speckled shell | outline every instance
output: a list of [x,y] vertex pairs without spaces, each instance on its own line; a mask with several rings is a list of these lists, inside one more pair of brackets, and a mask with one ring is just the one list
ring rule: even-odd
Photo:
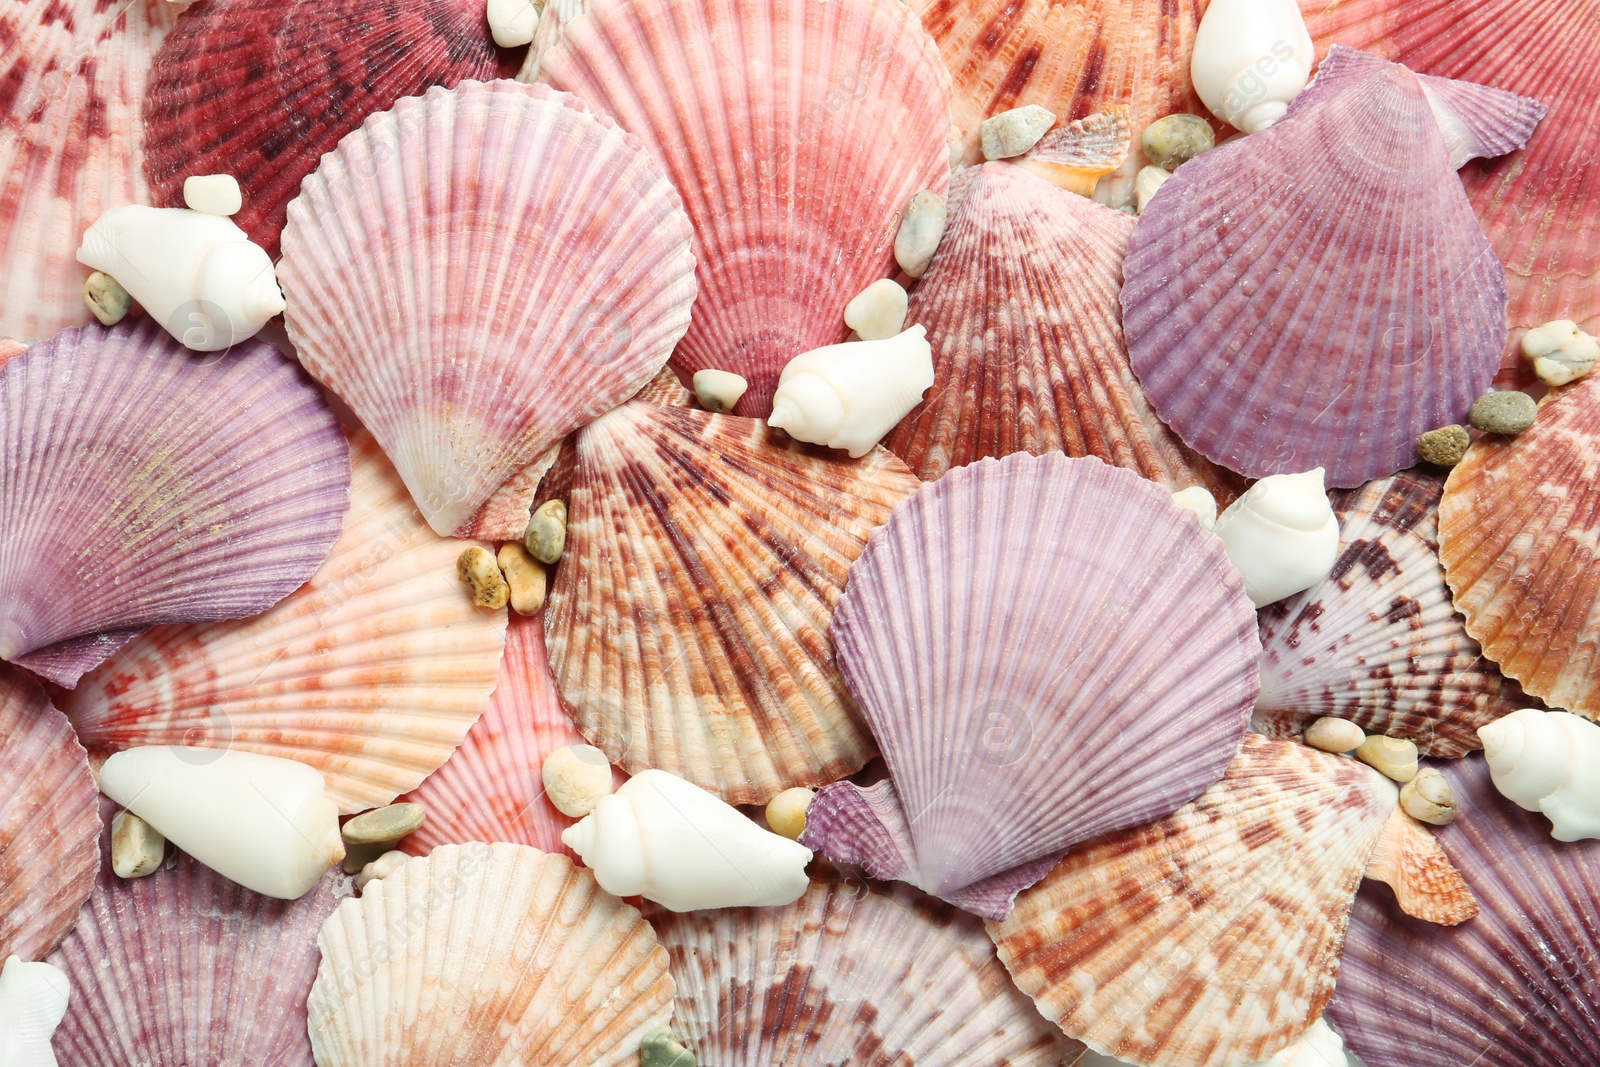
[[1312,588],[1260,610],[1261,692],[1256,705],[1255,728],[1272,736],[1299,739],[1309,722],[1326,715],[1352,720],[1369,732],[1409,738],[1427,755],[1453,759],[1481,746],[1475,729],[1529,704],[1529,698],[1481,653],[1453,606],[1438,555],[1437,511],[1445,477],[1418,469],[1334,495],[1340,526],[1340,553],[1329,576]]
[[[241,887],[174,849],[156,873],[133,881],[117,878],[110,869],[109,832],[101,844],[101,872],[73,931],[47,961],[64,971],[72,986],[67,1012],[52,1041],[60,1061],[73,1067],[260,1067],[313,1067],[304,1006],[317,968],[316,931],[350,889],[350,879],[330,871],[305,896],[293,901],[266,898]],[[102,806],[107,825],[117,808],[107,800]]]
[[311,1041],[319,1067],[447,1067],[462,1064],[538,1063],[542,1067],[607,1067],[636,1063],[642,1035],[667,1023],[674,993],[665,952],[637,910],[598,889],[592,874],[566,858],[511,844],[442,845],[425,858],[411,860],[335,910],[317,939],[323,957],[308,1003]]
[[1329,1019],[1369,1067],[1575,1067],[1600,1061],[1600,925],[1593,903],[1600,895],[1600,842],[1559,843],[1551,840],[1544,817],[1520,809],[1496,793],[1483,757],[1475,756],[1446,768],[1460,808],[1456,819],[1438,832],[1441,843],[1466,874],[1483,910],[1476,920],[1449,930],[1428,926],[1400,913],[1382,887],[1367,887],[1358,897],[1351,920],[1338,987],[1328,1011]]
[[436,537],[418,516],[397,476],[367,434],[353,440],[352,504],[348,523],[327,560],[306,584],[271,610],[254,618],[212,626],[160,627],[131,642],[120,655],[91,674],[63,702],[82,740],[94,750],[164,745],[238,749],[302,761],[322,773],[330,796],[346,814],[387,803],[443,764],[488,704],[504,644],[505,612],[476,608],[456,575],[456,559],[467,543]]
[[21,671],[0,664],[0,961],[14,954],[27,962],[42,959],[71,929],[94,884],[98,857],[96,841],[101,829],[96,788],[85,751],[38,683]]
[[1225,505],[1240,491],[1238,478],[1193,454],[1156,418],[1127,361],[1118,295],[1133,217],[1060,189],[1013,164],[993,161],[975,170],[931,264],[910,294],[907,322],[926,326],[934,357],[936,386],[884,442],[921,477],[929,480],[986,456],[1058,450],[1074,456],[1093,455],[1176,489],[1203,484]]
[[[393,460],[428,522],[441,534],[479,532],[499,540],[521,538],[527,512],[491,530],[473,525],[489,500],[566,434],[636,392],[662,365],[687,326],[695,292],[689,223],[666,175],[636,141],[569,95],[499,80],[430,91],[369,119],[322,162],[290,206],[279,277],[288,303],[285,325],[308,370],[347,402]],[[531,503],[538,478],[522,477],[520,507]],[[351,300],[350,278],[361,278],[367,297]]]
[[798,901],[780,908],[734,909],[676,914],[651,906],[648,914],[667,950],[676,987],[674,1032],[695,1054],[698,1067],[813,1067],[820,1064],[914,1064],[918,1067],[967,1067],[978,1064],[1048,1067],[1074,1063],[1082,1048],[1049,1025],[1011,984],[978,920],[905,887],[886,889],[824,870]]
[[1594,719],[1600,715],[1600,484],[1600,377],[1589,377],[1545,399],[1534,427],[1512,438],[1484,435],[1451,472],[1440,507],[1440,554],[1455,603],[1466,619],[1466,628],[1504,672],[1547,703]]
[[80,294],[89,271],[74,256],[84,231],[107,209],[121,204],[150,202],[142,171],[140,104],[152,56],[184,5],[161,0],[106,3],[99,0],[11,0],[0,13],[0,85],[0,205],[0,335],[32,340],[48,337],[65,328],[91,321]]
[[181,208],[183,182],[187,176],[226,173],[239,180],[244,205],[233,220],[276,259],[286,208],[321,157],[369,116],[433,86],[496,77],[498,62],[481,3],[470,0],[323,0],[311,6],[271,0],[206,0],[181,17],[154,60],[143,109],[146,170],[157,204]]
[[734,413],[765,418],[781,369],[802,352],[844,340],[843,308],[866,284],[893,272],[892,244],[902,210],[917,190],[945,191],[948,178],[948,78],[914,15],[895,0],[599,0],[542,59],[543,80],[576,94],[639,136],[661,158],[693,222],[700,297],[688,333],[673,354],[673,365],[686,375],[707,367],[739,373],[751,383]]
[[1330,486],[1355,486],[1414,464],[1416,436],[1439,425],[1462,422],[1471,403],[1492,381],[1505,340],[1505,276],[1450,165],[1446,144],[1418,80],[1401,66],[1390,66],[1319,95],[1261,133],[1203,154],[1183,165],[1141,217],[1130,244],[1122,300],[1130,360],[1158,415],[1200,454],[1250,477],[1324,467]]
[[875,753],[871,740],[835,666],[827,628],[852,562],[895,503],[914,492],[918,482],[899,460],[880,448],[855,462],[790,440],[759,421],[640,402],[624,405],[586,427],[579,436],[566,546],[546,608],[547,643],[558,687],[581,732],[631,774],[650,766],[672,772],[733,803],[762,803],[787,787],[829,783],[858,769]]
[[1098,835],[1169,815],[1220,778],[1238,749],[1258,688],[1255,614],[1221,546],[1159,486],[1093,459],[1018,454],[957,469],[898,507],[855,564],[831,629],[844,678],[862,706],[892,779],[865,791],[848,782],[827,787],[812,802],[802,843],[880,878],[900,878],[986,918],[1003,917],[1017,889],[1039,879],[1062,851]]
[[1226,777],[1193,802],[1160,822],[1109,837],[1069,856],[1039,884],[1023,893],[1008,919],[988,925],[1003,964],[1048,1019],[1099,1052],[1158,1067],[1226,1067],[1265,1059],[1297,1038],[1319,1017],[1333,992],[1347,922],[1359,880],[1397,797],[1392,783],[1353,760],[1250,734]]
[[314,571],[337,536],[348,502],[349,466],[345,441],[321,395],[297,367],[264,342],[238,344],[225,355],[192,353],[143,316],[108,330],[97,325],[68,330],[6,362],[0,372],[0,512],[7,520],[0,542],[0,655],[67,687],[138,631],[160,623],[227,619],[253,615],[281,600]]

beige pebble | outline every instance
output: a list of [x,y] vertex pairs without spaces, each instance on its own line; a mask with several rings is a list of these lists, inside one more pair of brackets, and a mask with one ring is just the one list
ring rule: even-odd
[[537,561],[549,565],[557,563],[564,552],[567,528],[568,512],[566,504],[559,500],[548,500],[533,512],[525,531],[524,545]]
[[131,296],[116,279],[102,272],[94,271],[85,281],[82,295],[85,305],[103,325],[110,326],[117,324],[127,315],[132,303]]
[[980,126],[981,147],[985,158],[991,161],[1019,156],[1031,150],[1056,122],[1056,115],[1040,105],[1027,105],[1007,110],[984,120]]
[[1175,171],[1183,163],[1213,148],[1215,143],[1214,130],[1204,118],[1190,114],[1173,114],[1151,123],[1141,135],[1141,148],[1150,163],[1169,172]]
[[870,284],[846,305],[843,316],[846,326],[855,331],[861,340],[881,340],[893,337],[902,332],[909,302],[906,290],[892,279],[884,278]]
[[695,373],[692,381],[697,399],[703,409],[715,413],[726,413],[732,410],[748,389],[748,381],[736,373],[713,369],[705,369]]
[[1471,444],[1470,434],[1465,427],[1452,424],[1428,431],[1420,435],[1417,442],[1417,450],[1419,457],[1429,464],[1445,468],[1453,467],[1464,457]]
[[132,812],[124,810],[114,815],[111,826],[111,858],[115,875],[124,879],[142,878],[156,871],[163,861],[166,839],[149,824]]
[[1303,738],[1308,746],[1330,753],[1347,753],[1355,750],[1367,740],[1366,732],[1355,723],[1337,717],[1322,717],[1309,724]]
[[1155,166],[1146,166],[1139,171],[1135,179],[1135,194],[1137,211],[1142,214],[1150,200],[1156,193],[1172,176],[1171,172]]
[[1468,424],[1483,431],[1506,435],[1514,435],[1531,427],[1537,419],[1537,403],[1526,393],[1514,390],[1491,390],[1478,398],[1471,407],[1468,417]]
[[772,832],[792,840],[798,840],[805,828],[806,814],[815,795],[814,791],[805,787],[795,787],[783,791],[773,797],[766,807],[766,819]]
[[925,272],[941,241],[947,222],[947,206],[940,196],[929,190],[922,190],[912,196],[898,229],[894,244],[894,253],[897,263],[909,277],[918,278]]
[[540,772],[547,797],[558,810],[572,818],[582,818],[590,814],[601,799],[613,792],[612,772],[608,759],[600,749],[589,745],[574,745],[556,749],[545,758]]
[[395,849],[385,853],[363,866],[356,878],[355,883],[357,890],[362,890],[370,883],[381,879],[391,874],[410,858],[407,853]]
[[1432,768],[1423,768],[1417,772],[1416,777],[1403,785],[1400,791],[1400,802],[1403,809],[1413,817],[1425,823],[1440,826],[1447,824],[1453,819],[1456,812],[1456,802],[1448,782],[1439,770]]
[[185,179],[183,189],[184,204],[192,210],[207,214],[229,217],[237,213],[242,207],[242,194],[237,180],[229,174],[193,175]]
[[1355,757],[1394,781],[1404,783],[1414,779],[1418,770],[1418,751],[1414,743],[1408,740],[1378,735],[1371,735],[1355,749]]
[[471,546],[464,550],[458,558],[457,571],[459,579],[469,585],[473,592],[473,602],[480,607],[501,608],[506,605],[510,591],[492,554],[481,546]]
[[1550,386],[1562,386],[1589,374],[1600,361],[1600,341],[1585,332],[1573,320],[1555,320],[1529,330],[1522,338],[1521,349],[1541,381]]
[[341,828],[341,837],[346,845],[390,845],[421,828],[426,820],[426,811],[422,804],[414,802],[402,802],[371,810],[358,815],[345,822]]
[[538,612],[545,602],[547,586],[547,575],[543,564],[532,556],[522,543],[508,542],[499,549],[497,562],[509,588],[509,603],[512,609],[521,615],[530,615]]

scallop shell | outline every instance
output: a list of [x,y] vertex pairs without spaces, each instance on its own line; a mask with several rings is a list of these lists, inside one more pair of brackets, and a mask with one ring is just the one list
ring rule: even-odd
[[420,0],[376,5],[358,0],[323,0],[310,7],[273,0],[209,0],[184,13],[154,59],[143,109],[147,174],[158,205],[182,207],[182,184],[187,176],[224,173],[237,178],[244,204],[233,220],[276,259],[287,206],[322,157],[366,118],[432,86],[496,77],[498,63],[481,2],[470,0]]
[[847,781],[825,788],[811,805],[802,842],[838,861],[863,865],[875,877],[902,879],[987,918],[1002,918],[1017,890],[1043,876],[1061,852],[1095,836],[1167,816],[1221,778],[1238,748],[1258,688],[1255,614],[1223,549],[1162,488],[1097,460],[1020,454],[956,469],[899,507],[856,564],[831,628],[844,678],[863,708],[892,778],[865,791]]
[[1282,121],[1243,141],[1221,146],[1186,163],[1151,201],[1131,240],[1122,299],[1130,360],[1157,413],[1192,447],[1214,461],[1252,477],[1324,467],[1330,486],[1354,486],[1412,465],[1419,433],[1460,420],[1493,378],[1505,340],[1505,277],[1450,165],[1448,150],[1420,82],[1402,66],[1389,66],[1299,102]]
[[1327,1017],[1370,1067],[1573,1067],[1600,1062],[1600,927],[1592,902],[1600,896],[1600,842],[1559,843],[1551,840],[1543,816],[1519,809],[1496,793],[1483,757],[1475,756],[1447,768],[1460,809],[1455,820],[1438,832],[1445,849],[1467,874],[1483,909],[1477,920],[1448,930],[1427,926],[1399,912],[1383,890],[1366,889],[1357,898],[1346,942],[1342,973]]
[[1451,472],[1440,507],[1440,554],[1457,609],[1465,616],[1467,630],[1506,674],[1547,703],[1594,719],[1600,716],[1600,502],[1600,377],[1589,377],[1545,399],[1534,427],[1512,438],[1484,435]]
[[1075,1062],[1082,1049],[1046,1023],[1010,982],[978,920],[904,887],[888,890],[832,872],[814,880],[802,898],[784,907],[674,913],[651,907],[650,917],[667,951],[676,987],[674,1029],[702,1067],[811,1067],[818,1064],[913,1064],[923,1067],[1005,1064],[1014,1067],[1052,1067]]
[[66,719],[55,709],[39,684],[21,671],[0,665],[0,961],[14,954],[29,962],[42,959],[71,929],[94,884],[98,854],[95,843],[100,833],[96,786],[83,748],[75,739]]
[[1593,282],[1600,269],[1600,170],[1593,166],[1593,131],[1600,126],[1600,26],[1590,5],[1559,0],[1487,0],[1464,7],[1449,0],[1301,0],[1306,21],[1320,51],[1336,40],[1367,49],[1428,74],[1486,82],[1548,104],[1548,115],[1523,152],[1468,167],[1460,174],[1466,193],[1507,271],[1511,332],[1499,378],[1509,387],[1529,385],[1534,379],[1518,345],[1523,330],[1556,318],[1576,319],[1591,333],[1600,333],[1600,287]]
[[1261,694],[1256,704],[1255,728],[1272,736],[1298,739],[1310,722],[1325,715],[1352,720],[1368,732],[1412,739],[1426,755],[1453,759],[1480,747],[1475,729],[1528,704],[1528,698],[1485,657],[1454,608],[1438,556],[1438,505],[1444,486],[1444,476],[1411,470],[1335,495],[1342,547],[1330,575],[1316,586],[1261,610]]
[[[331,871],[308,893],[294,902],[267,898],[242,888],[175,849],[159,871],[141,879],[123,880],[111,873],[108,834],[100,848],[101,872],[71,934],[47,961],[64,971],[72,986],[67,1012],[53,1039],[62,1063],[78,1067],[255,1067],[313,1067],[304,1004],[317,970],[316,932],[349,890],[349,879]],[[105,801],[104,814],[108,822],[117,807]]]
[[[670,182],[637,141],[572,98],[545,88],[502,81],[432,90],[371,118],[325,158],[290,207],[279,274],[288,304],[286,327],[307,368],[349,404],[393,460],[429,523],[441,534],[470,530],[487,500],[569,432],[636,392],[661,367],[688,323],[695,292],[689,225]],[[350,300],[352,276],[373,292],[369,302]],[[523,479],[522,504],[531,503],[538,479]],[[490,531],[500,538],[521,537],[520,529]]]
[[96,326],[68,330],[6,362],[0,375],[0,510],[8,519],[0,551],[0,655],[67,687],[138,631],[156,624],[237,618],[264,611],[302,583],[325,557],[347,508],[349,469],[345,441],[320,394],[295,365],[265,343],[238,344],[224,356],[191,353],[147,318],[106,329]]
[[674,993],[665,952],[638,911],[597,888],[592,874],[566,858],[511,844],[442,845],[425,858],[411,860],[335,910],[318,937],[323,959],[309,998],[310,1034],[319,1067],[440,1067],[457,1064],[537,1063],[544,1067],[603,1067],[636,1062],[642,1035],[667,1023]]
[[593,5],[593,0],[545,0],[540,9],[540,14],[533,39],[529,47],[522,66],[516,76],[517,80],[530,83],[539,80],[544,55],[565,37],[567,28],[572,22],[588,12]]
[[1094,195],[1100,179],[1125,164],[1132,144],[1132,130],[1126,106],[1119,106],[1066,123],[1059,123],[1043,135],[1033,148],[1015,162],[1062,189],[1087,197]]
[[765,417],[781,370],[795,355],[845,339],[842,309],[865,286],[893,271],[892,242],[910,196],[926,188],[943,195],[948,181],[948,79],[913,14],[893,0],[604,0],[568,27],[563,40],[542,57],[542,79],[576,94],[642,138],[664,163],[694,224],[699,299],[693,322],[672,360],[684,376],[708,367],[738,373],[750,381],[736,414]]
[[881,448],[854,462],[797,444],[759,421],[639,402],[618,408],[582,430],[569,506],[567,543],[545,613],[550,660],[564,700],[583,734],[630,774],[652,766],[680,776],[732,803],[763,803],[788,786],[825,784],[857,770],[874,754],[872,742],[835,666],[827,628],[852,562],[895,503],[911,494],[919,483],[903,464]]
[[1092,455],[1177,489],[1203,484],[1225,503],[1239,492],[1236,477],[1193,454],[1156,417],[1127,362],[1118,296],[1133,217],[1063,191],[1013,164],[993,161],[975,170],[929,269],[910,293],[907,323],[925,325],[933,348],[936,386],[884,442],[926,481],[987,456],[1060,450],[1074,456]]
[[259,617],[217,625],[156,628],[128,645],[116,659],[91,673],[63,703],[84,744],[99,750],[161,745],[238,749],[305,762],[323,774],[329,795],[346,814],[390,802],[443,764],[487,706],[504,645],[505,613],[475,609],[454,568],[464,543],[439,538],[422,522],[399,479],[369,436],[361,433],[352,440],[352,504],[346,527],[323,566],[299,590]]
[[90,0],[13,0],[0,11],[0,82],[7,86],[0,98],[0,259],[7,266],[0,278],[0,335],[34,340],[91,320],[80,294],[89,271],[74,258],[84,231],[105,210],[126,203],[148,203],[139,133],[141,96],[153,55],[184,5],[163,0],[127,0],[113,4]]

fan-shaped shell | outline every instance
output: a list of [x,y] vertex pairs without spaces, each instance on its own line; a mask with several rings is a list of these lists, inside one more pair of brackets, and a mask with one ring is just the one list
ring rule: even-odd
[[1324,467],[1329,485],[1354,486],[1412,465],[1419,433],[1459,421],[1493,378],[1505,340],[1505,276],[1456,178],[1442,134],[1418,79],[1403,67],[1390,66],[1314,96],[1269,129],[1186,162],[1150,203],[1132,237],[1121,300],[1131,362],[1157,413],[1187,444],[1214,461],[1252,477]]
[[96,789],[85,751],[38,683],[22,672],[0,664],[0,960],[15,954],[27,962],[42,959],[70,930],[93,885],[98,857],[95,843],[100,831]]
[[1075,456],[1093,455],[1177,489],[1202,484],[1225,501],[1237,493],[1234,476],[1193,454],[1156,417],[1127,362],[1118,296],[1133,217],[1064,191],[1013,164],[995,161],[979,168],[966,189],[929,268],[910,294],[907,323],[925,325],[933,350],[936,386],[884,442],[927,481],[986,456],[1059,450]]
[[[187,1067],[198,1063],[217,1067],[313,1067],[304,1004],[317,968],[316,933],[341,898],[349,894],[349,879],[330,871],[308,894],[292,902],[259,896],[175,851],[155,874],[127,881],[111,873],[108,833],[101,844],[101,873],[72,933],[47,961],[64,971],[72,986],[67,1012],[53,1039],[62,1062],[77,1067]],[[107,801],[103,810],[108,823],[117,808]]]
[[157,204],[182,207],[185,177],[227,173],[239,180],[244,205],[233,221],[276,258],[287,206],[322,156],[365,119],[433,86],[495,77],[498,64],[481,3],[470,0],[414,0],[408,3],[325,0],[311,6],[271,0],[206,0],[181,17],[154,60],[143,109],[146,169]]
[[0,374],[0,508],[8,521],[0,545],[0,655],[68,687],[134,633],[155,624],[236,618],[266,610],[307,578],[328,553],[348,503],[349,468],[345,441],[320,394],[294,364],[265,343],[249,342],[218,356],[190,352],[146,318],[107,329],[96,326],[67,330],[3,364]]
[[1545,399],[1534,427],[1510,439],[1486,434],[1451,472],[1440,507],[1440,557],[1466,628],[1504,672],[1551,705],[1593,718],[1600,717],[1600,485],[1600,377],[1591,377]]
[[1339,984],[1327,1014],[1349,1045],[1371,1067],[1571,1067],[1600,1061],[1600,925],[1592,902],[1600,896],[1600,842],[1559,843],[1551,840],[1544,817],[1518,808],[1495,792],[1484,758],[1476,755],[1446,768],[1459,805],[1456,819],[1438,832],[1443,846],[1468,877],[1483,911],[1474,921],[1449,929],[1427,926],[1399,912],[1385,892],[1369,886],[1357,898],[1348,933]]
[[826,630],[852,562],[895,503],[913,492],[918,482],[902,463],[880,448],[855,461],[797,444],[759,421],[639,402],[622,406],[586,427],[579,435],[566,545],[546,611],[547,643],[557,685],[580,731],[630,774],[652,766],[676,774],[733,803],[763,803],[788,786],[825,784],[857,770],[873,755],[872,743],[837,670]]
[[466,544],[438,537],[422,522],[399,479],[370,438],[362,433],[352,442],[352,504],[346,528],[321,568],[297,591],[260,617],[212,626],[160,627],[136,639],[65,698],[65,708],[84,743],[98,750],[163,745],[240,749],[304,762],[322,773],[330,797],[347,813],[387,803],[443,764],[487,705],[504,645],[505,613],[476,608],[456,575],[456,559]]
[[1453,605],[1438,556],[1438,505],[1444,486],[1444,476],[1410,470],[1334,496],[1340,525],[1340,552],[1328,577],[1305,591],[1261,610],[1261,693],[1256,706],[1255,727],[1273,736],[1296,738],[1319,716],[1351,719],[1369,732],[1412,739],[1428,755],[1453,759],[1481,746],[1475,729],[1528,704],[1528,698],[1489,661],[1466,631]]
[[576,94],[641,137],[665,165],[694,224],[699,306],[672,364],[686,375],[707,367],[739,373],[751,383],[734,412],[764,418],[780,372],[790,359],[808,350],[844,340],[843,308],[863,287],[893,270],[892,244],[901,214],[913,193],[928,188],[942,195],[948,182],[948,78],[914,15],[895,0],[599,0],[542,59],[542,79]]
[[867,791],[843,782],[821,791],[809,811],[803,843],[843,862],[863,864],[873,876],[900,878],[985,917],[1003,917],[1017,889],[1038,879],[1062,851],[1103,833],[1149,822],[1187,804],[1221,776],[1236,752],[1258,690],[1255,616],[1236,571],[1217,542],[1159,486],[1096,460],[1019,454],[956,469],[899,507],[856,564],[832,626],[844,679],[862,706],[892,779]]
[[652,907],[649,915],[668,953],[676,988],[674,1029],[702,1067],[810,1067],[817,1064],[915,1064],[921,1067],[1003,1063],[1015,1067],[1052,1067],[1075,1062],[1082,1048],[1057,1032],[1011,984],[978,920],[904,887],[886,889],[827,871],[795,902],[784,907],[675,913]]
[[323,957],[309,1000],[310,1034],[319,1067],[443,1067],[447,1065],[536,1063],[549,1067],[604,1067],[635,1062],[642,1035],[668,1021],[674,991],[665,952],[637,910],[598,889],[592,874],[566,858],[511,844],[444,845],[367,887],[361,898],[344,901],[325,924],[318,941]]
[[[442,535],[467,530],[492,495],[569,432],[634,393],[660,368],[687,325],[695,292],[688,220],[667,177],[637,142],[572,98],[541,87],[503,81],[434,90],[371,118],[325,158],[290,208],[279,275],[285,292],[287,329],[309,371],[346,401],[389,454],[429,523]],[[350,278],[360,278],[371,299],[351,300]],[[488,531],[501,540],[521,536],[522,528]],[[524,504],[531,501],[538,479],[525,480]]]

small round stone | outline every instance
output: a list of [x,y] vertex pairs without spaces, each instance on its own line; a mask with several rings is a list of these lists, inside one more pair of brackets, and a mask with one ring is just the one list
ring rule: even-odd
[[406,853],[395,849],[385,853],[363,866],[356,878],[355,883],[357,890],[362,890],[369,884],[393,873],[411,857]]
[[1479,397],[1472,405],[1468,419],[1470,425],[1483,431],[1507,435],[1519,433],[1534,425],[1537,413],[1537,404],[1531,396],[1519,391],[1490,391]]
[[1400,791],[1400,804],[1408,814],[1422,822],[1439,826],[1445,825],[1452,821],[1456,812],[1456,802],[1449,784],[1441,772],[1433,768],[1420,769],[1415,778],[1403,785]]
[[912,196],[897,232],[894,244],[894,253],[897,263],[909,277],[918,278],[925,272],[942,238],[948,218],[947,206],[939,195],[929,190],[922,190]]
[[85,305],[103,325],[110,326],[117,324],[126,316],[131,306],[131,296],[116,279],[105,273],[97,271],[90,274],[85,282],[82,295]]
[[1408,740],[1378,735],[1371,735],[1355,749],[1355,757],[1392,780],[1403,783],[1413,780],[1417,776],[1419,755],[1415,744]]
[[498,566],[495,556],[481,546],[471,546],[464,550],[458,558],[457,571],[459,579],[470,586],[473,592],[473,601],[477,606],[495,609],[505,607],[509,598],[510,590]]
[[1426,463],[1445,468],[1453,467],[1464,457],[1471,443],[1470,435],[1465,427],[1458,425],[1448,425],[1423,433],[1417,440],[1417,453]]
[[1169,172],[1175,170],[1183,163],[1213,148],[1215,144],[1215,135],[1209,123],[1199,116],[1187,114],[1173,114],[1160,119],[1147,126],[1141,138],[1141,147],[1150,163]]
[[114,816],[111,826],[111,856],[113,871],[118,878],[129,879],[141,878],[155,872],[163,862],[166,839],[144,820],[131,812],[124,810]]
[[805,787],[795,787],[783,791],[773,797],[766,807],[766,817],[768,825],[772,832],[789,839],[798,840],[805,828],[807,811],[815,796],[814,791]]
[[568,514],[565,502],[558,500],[549,500],[533,512],[525,531],[524,544],[529,553],[540,562],[548,565],[557,563],[564,552]]
[[736,373],[713,369],[705,369],[695,373],[692,381],[697,399],[703,409],[715,413],[725,413],[731,411],[748,389],[748,381]]
[[600,749],[589,745],[574,745],[556,749],[547,756],[541,769],[542,780],[547,797],[558,810],[572,818],[581,818],[591,813],[602,798],[613,792],[612,772],[608,759]]
[[1363,744],[1367,738],[1365,731],[1355,723],[1337,717],[1322,717],[1311,723],[1306,729],[1304,736],[1306,745],[1322,751],[1337,754],[1351,752]]
[[501,546],[497,555],[497,563],[509,588],[509,603],[512,609],[523,616],[536,613],[544,604],[547,590],[547,575],[543,564],[534,558],[521,543],[509,542]]
[[425,823],[426,813],[422,804],[413,802],[402,802],[362,813],[347,821],[341,828],[341,836],[346,846],[389,845],[418,830]]
[[183,189],[184,204],[191,210],[203,213],[226,217],[234,215],[242,209],[242,194],[237,179],[227,174],[194,175],[185,179]]
[[874,282],[849,301],[844,310],[843,316],[845,324],[863,340],[880,340],[894,337],[902,331],[908,307],[908,297],[905,289],[892,279],[884,278]]
[[1030,151],[1055,123],[1056,115],[1040,105],[1027,105],[1008,110],[984,120],[980,125],[981,148],[986,159],[996,160],[1016,157]]

